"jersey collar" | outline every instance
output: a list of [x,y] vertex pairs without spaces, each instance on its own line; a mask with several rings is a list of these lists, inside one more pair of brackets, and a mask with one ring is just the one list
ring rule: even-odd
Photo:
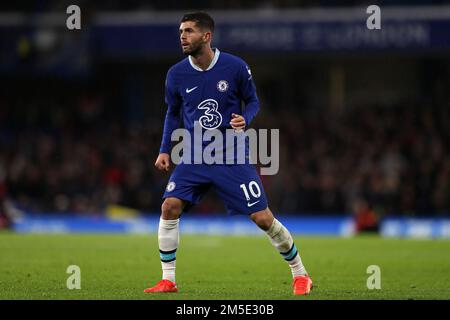
[[188,57],[190,65],[196,70],[201,72],[210,70],[211,69],[212,69],[217,62],[219,58],[220,52],[218,48],[213,48],[214,52],[215,52],[214,57],[210,64],[206,70],[203,70],[199,67],[192,61],[192,57],[189,55],[189,57]]

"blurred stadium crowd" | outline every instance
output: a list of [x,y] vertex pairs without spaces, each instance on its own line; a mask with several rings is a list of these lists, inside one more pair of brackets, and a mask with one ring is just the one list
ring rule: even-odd
[[[450,136],[449,132],[450,114],[449,108],[434,108],[409,105],[385,108],[361,108],[333,114],[326,110],[284,104],[273,110],[262,110],[253,126],[261,128],[280,128],[280,171],[276,176],[262,176],[272,209],[286,213],[343,213],[353,211],[362,201],[384,214],[445,213],[450,206]],[[104,92],[77,92],[73,95],[58,94],[58,85],[52,89],[54,93],[50,95],[44,85],[37,85],[28,95],[4,96],[0,99],[0,189],[21,208],[33,211],[48,211],[93,213],[103,211],[108,204],[124,205],[147,212],[158,212],[168,175],[154,170],[153,164],[158,152],[163,122],[164,108],[162,102],[158,117],[152,117],[138,123],[129,123],[124,120],[123,109],[113,107],[118,104]],[[218,212],[223,209],[212,194],[195,209],[199,212]]]
[[[19,209],[36,212],[57,212],[98,213],[115,204],[153,213],[160,211],[161,198],[170,174],[159,172],[153,167],[159,148],[165,111],[163,96],[164,76],[174,56],[150,60],[116,61],[104,66],[83,51],[73,49],[77,41],[68,41],[68,49],[56,55],[50,50],[37,54],[24,41],[18,41],[17,53],[13,53],[16,66],[8,62],[3,68],[10,73],[0,74],[4,85],[0,94],[0,216],[2,203],[11,203]],[[374,103],[372,98],[390,89],[366,95],[366,90],[358,102],[335,111],[324,103],[320,105],[303,97],[299,88],[306,83],[311,95],[321,95],[324,90],[318,85],[310,85],[309,75],[301,71],[275,75],[276,68],[272,68],[273,54],[256,58],[252,66],[265,66],[265,76],[255,76],[262,109],[252,125],[257,128],[280,128],[280,169],[278,175],[262,177],[271,207],[274,212],[286,214],[320,213],[343,214],[373,211],[380,215],[440,215],[450,213],[450,108],[448,104],[450,80],[448,58],[441,57],[447,64],[440,74],[427,67],[422,67],[431,77],[415,70],[411,72],[422,83],[418,86],[413,78],[409,89],[408,73],[404,76],[406,95],[428,85],[424,99],[409,99],[416,102]],[[277,8],[373,4],[366,1],[309,0],[305,1],[231,1],[217,0],[176,3],[178,9],[225,9],[228,5],[234,8]],[[118,1],[74,2],[95,10],[165,10],[175,6],[175,1]],[[60,59],[63,54],[69,55],[61,65],[76,65],[76,55],[90,72],[72,77],[63,74],[27,73],[32,65],[42,66],[52,59]],[[58,1],[22,1],[13,5],[8,1],[0,4],[2,11],[17,10],[31,12],[58,10],[73,2]],[[223,212],[223,205],[212,192],[194,210],[201,213]],[[408,70],[410,65],[421,68],[421,57],[417,55],[413,63],[407,62],[400,70]],[[414,0],[408,4],[442,4],[450,1],[428,1]],[[385,5],[404,4],[401,0],[377,1]],[[433,95],[437,83],[440,87],[441,97],[437,101]],[[326,57],[317,65],[318,73],[323,74]],[[388,69],[396,64],[388,59],[389,53],[385,53]],[[133,76],[133,70],[138,70],[143,80]],[[282,85],[273,84],[280,78],[286,78]],[[385,69],[374,75],[383,79]],[[364,63],[357,62],[352,68],[359,69]],[[309,65],[306,61],[296,60],[298,64]],[[3,34],[11,33],[9,29],[2,29]],[[349,92],[347,101],[354,97]]]

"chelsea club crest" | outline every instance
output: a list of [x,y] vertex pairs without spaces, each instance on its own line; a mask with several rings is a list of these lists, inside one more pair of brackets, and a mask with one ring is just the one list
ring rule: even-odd
[[217,88],[220,92],[224,92],[228,90],[229,85],[227,81],[225,80],[220,80],[217,84]]
[[170,192],[174,190],[176,186],[175,182],[171,181],[172,182],[169,182],[166,188],[167,191]]

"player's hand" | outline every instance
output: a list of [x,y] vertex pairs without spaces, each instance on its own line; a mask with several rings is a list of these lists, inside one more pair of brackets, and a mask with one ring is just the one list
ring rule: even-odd
[[244,117],[241,115],[237,115],[239,114],[232,113],[232,118],[230,122],[231,127],[237,131],[242,131],[245,129],[246,123]]
[[155,167],[160,170],[170,171],[169,170],[170,162],[170,158],[169,154],[165,153],[160,153],[157,158],[156,162],[155,163]]

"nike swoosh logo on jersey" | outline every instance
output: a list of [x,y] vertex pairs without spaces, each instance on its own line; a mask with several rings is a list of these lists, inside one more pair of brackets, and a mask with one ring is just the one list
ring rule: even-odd
[[261,201],[259,199],[258,201],[251,203],[247,203],[247,206],[250,207],[251,207]]
[[186,89],[186,93],[189,93],[195,90],[198,86],[192,88],[191,89],[187,88]]

